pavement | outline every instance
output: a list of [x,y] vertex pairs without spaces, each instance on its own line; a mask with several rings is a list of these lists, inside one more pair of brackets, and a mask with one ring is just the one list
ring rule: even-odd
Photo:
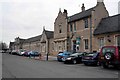
[[[39,57],[34,57],[36,58],[32,57],[32,59],[39,60],[47,60],[47,56],[42,56],[41,58]],[[51,60],[49,61],[53,60],[57,60],[57,57],[53,56],[48,56],[48,60]]]

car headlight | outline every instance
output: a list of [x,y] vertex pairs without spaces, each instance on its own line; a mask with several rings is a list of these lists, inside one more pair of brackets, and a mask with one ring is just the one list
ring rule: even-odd
[[67,58],[67,60],[71,60],[73,58]]

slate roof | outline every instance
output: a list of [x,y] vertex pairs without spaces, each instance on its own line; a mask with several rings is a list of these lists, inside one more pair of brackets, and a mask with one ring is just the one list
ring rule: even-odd
[[25,39],[24,43],[35,42],[36,41],[40,41],[41,37],[41,35],[39,35],[34,37],[26,39]]
[[94,7],[89,9],[82,12],[76,14],[69,17],[68,18],[68,22],[71,22],[79,20],[89,16],[91,16],[91,11],[95,9],[94,8],[97,6]]
[[46,35],[48,39],[49,39],[54,37],[54,32],[53,31],[49,31],[45,30]]
[[103,18],[96,29],[95,28],[94,35],[104,34],[107,33],[120,32],[120,14],[117,15],[105,18]]

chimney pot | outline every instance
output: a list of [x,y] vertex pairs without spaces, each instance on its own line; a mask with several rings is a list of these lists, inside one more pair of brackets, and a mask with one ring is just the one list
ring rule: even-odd
[[83,2],[81,9],[83,10],[81,11],[85,11],[85,7]]
[[97,2],[103,2],[103,0],[97,0]]

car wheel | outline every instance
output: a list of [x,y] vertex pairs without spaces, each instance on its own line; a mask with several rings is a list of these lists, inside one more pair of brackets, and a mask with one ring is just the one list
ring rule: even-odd
[[86,66],[88,66],[88,64],[86,63],[83,64]]
[[77,61],[75,60],[73,60],[73,64],[77,64]]
[[113,53],[109,52],[105,53],[105,59],[108,60],[112,60],[113,58]]

